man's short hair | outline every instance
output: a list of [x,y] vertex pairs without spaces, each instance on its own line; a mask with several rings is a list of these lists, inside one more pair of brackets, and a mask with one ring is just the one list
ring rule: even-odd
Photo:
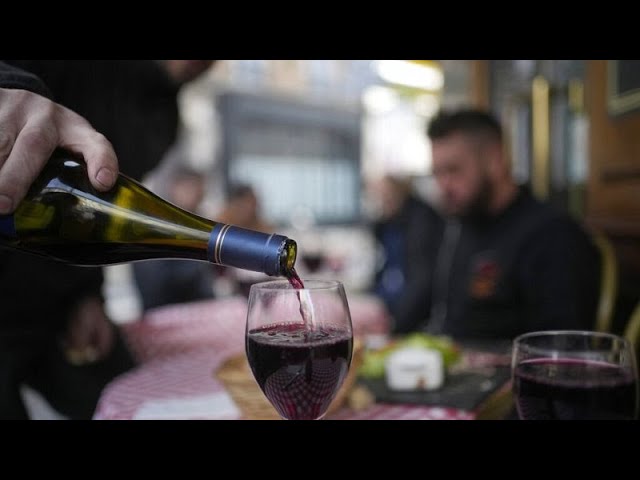
[[461,109],[453,111],[441,111],[432,119],[427,129],[427,134],[431,141],[444,138],[456,133],[459,133],[478,136],[497,142],[502,142],[503,136],[502,128],[496,117],[490,113],[486,111],[474,109]]

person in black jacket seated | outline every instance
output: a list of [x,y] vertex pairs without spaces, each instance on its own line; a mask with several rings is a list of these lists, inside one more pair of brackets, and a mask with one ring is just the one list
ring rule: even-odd
[[433,208],[413,194],[408,180],[390,175],[386,175],[375,184],[376,195],[381,206],[380,219],[373,224],[373,232],[382,253],[375,275],[373,291],[385,304],[391,315],[393,323],[392,333],[406,333],[412,330],[418,322],[425,320],[429,305],[433,266],[431,252],[437,248],[435,241],[441,237],[443,222],[441,218]]
[[431,308],[428,323],[418,326],[430,332],[458,337],[486,337],[510,339],[525,332],[552,329],[592,329],[595,323],[600,275],[600,264],[598,251],[585,230],[569,216],[534,198],[527,188],[517,185],[511,175],[510,164],[505,153],[502,129],[497,119],[487,112],[467,109],[450,112],[441,112],[429,123],[428,133],[432,146],[432,167],[441,195],[440,201],[447,218],[439,248],[433,252],[435,266]]
[[[81,61],[30,60],[0,62],[0,120],[2,127],[0,166],[0,213],[12,212],[57,145],[82,154],[88,165],[90,179],[95,187],[105,191],[112,186],[119,167],[125,173],[137,179],[157,164],[176,137],[178,122],[177,96],[180,86],[208,67],[212,61]],[[3,317],[0,323],[0,418],[18,419],[28,417],[18,388],[24,383],[39,391],[57,411],[72,419],[91,419],[103,387],[114,378],[134,366],[134,359],[103,309],[101,269],[76,267],[14,251],[0,251],[0,301],[3,305]]]

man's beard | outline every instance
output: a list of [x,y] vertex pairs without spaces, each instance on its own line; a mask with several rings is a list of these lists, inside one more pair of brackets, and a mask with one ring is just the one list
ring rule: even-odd
[[475,196],[472,199],[468,206],[463,210],[459,216],[461,220],[468,222],[477,223],[485,221],[490,215],[489,207],[493,192],[492,186],[488,178],[484,177],[481,182]]

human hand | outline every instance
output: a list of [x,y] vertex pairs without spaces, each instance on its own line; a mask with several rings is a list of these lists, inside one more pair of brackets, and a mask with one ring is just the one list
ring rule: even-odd
[[31,184],[45,165],[55,148],[60,147],[82,155],[87,164],[90,181],[95,188],[101,191],[107,191],[114,185],[118,171],[117,158],[110,142],[90,125],[88,121],[74,112],[40,95],[23,90],[0,88],[0,214],[12,213],[25,196]]
[[114,334],[113,327],[104,310],[102,302],[98,297],[88,297],[80,302],[72,312],[69,322],[65,341],[66,355],[70,363],[78,365],[96,362],[109,353],[114,343]]

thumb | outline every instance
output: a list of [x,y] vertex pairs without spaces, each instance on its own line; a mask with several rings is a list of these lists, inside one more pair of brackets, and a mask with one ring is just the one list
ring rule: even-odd
[[93,186],[100,191],[106,191],[113,187],[116,181],[118,173],[118,161],[112,146],[105,136],[96,131],[86,120],[68,109],[64,109],[59,126],[59,142],[61,147],[82,155],[87,165],[89,179]]

